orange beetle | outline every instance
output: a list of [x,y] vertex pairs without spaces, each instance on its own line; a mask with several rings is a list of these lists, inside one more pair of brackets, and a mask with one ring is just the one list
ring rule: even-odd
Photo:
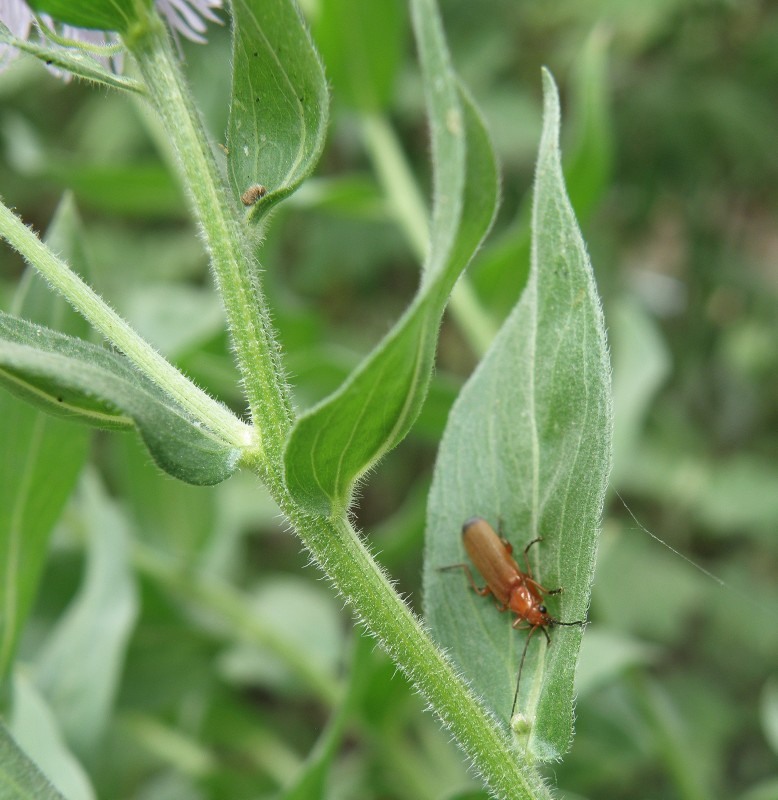
[[492,595],[497,599],[496,607],[502,612],[509,610],[517,615],[511,626],[517,630],[530,629],[522,654],[511,715],[513,716],[518,696],[519,683],[529,641],[536,630],[541,629],[550,645],[550,639],[547,629],[552,626],[584,625],[584,621],[563,622],[551,616],[543,602],[543,595],[561,594],[562,588],[548,590],[534,579],[528,559],[528,551],[532,545],[543,539],[537,537],[524,548],[525,573],[512,556],[513,546],[504,538],[500,537],[486,520],[480,517],[473,517],[463,524],[462,533],[465,549],[471,561],[486,582],[486,586],[479,588],[475,583],[470,567],[464,563],[450,565],[443,570],[463,568],[473,591],[482,596]]

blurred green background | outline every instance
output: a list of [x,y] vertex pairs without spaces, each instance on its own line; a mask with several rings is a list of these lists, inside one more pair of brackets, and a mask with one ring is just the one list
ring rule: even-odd
[[[616,421],[613,485],[645,527],[724,582],[724,587],[645,535],[614,493],[607,504],[590,619],[581,661],[575,747],[548,775],[566,798],[778,799],[778,167],[778,5],[763,2],[566,0],[546,2],[440,0],[453,60],[489,121],[503,168],[503,204],[494,232],[468,272],[486,311],[498,322],[516,301],[528,271],[528,200],[540,127],[540,67],[547,64],[561,86],[566,174],[602,294],[613,359]],[[60,727],[101,798],[215,798],[302,797],[410,799],[483,796],[452,743],[388,660],[361,636],[254,480],[242,474],[215,488],[190,488],[161,475],[130,435],[93,436],[90,468],[54,532],[50,557],[19,657],[27,672],[14,691],[49,710],[26,724]],[[244,407],[205,257],[170,169],[158,128],[132,99],[53,78],[33,60],[21,59],[0,77],[0,191],[35,229],[45,231],[64,192],[71,191],[83,220],[85,260],[76,266],[122,314],[187,373],[242,413]],[[329,143],[316,177],[276,213],[263,247],[264,276],[299,406],[306,407],[335,387],[400,313],[415,289],[419,267],[383,200],[361,133],[360,106],[388,116],[423,187],[430,182],[423,102],[407,15],[395,0],[364,3],[358,20],[334,0],[304,2],[334,91]],[[418,610],[425,495],[448,407],[478,359],[456,319],[448,318],[442,330],[438,368],[427,406],[409,438],[369,476],[355,512],[373,550]],[[211,26],[206,48],[182,43],[190,79],[215,141],[223,141],[229,90],[229,30]],[[141,599],[118,645],[99,624],[112,598],[98,592],[104,525],[118,530],[125,572]],[[88,648],[108,687],[101,719],[83,720],[62,675],[78,684],[85,651],[51,644],[78,638],[82,618],[90,620]],[[7,310],[24,265],[7,247],[0,251],[0,299]],[[380,53],[381,71],[366,76],[353,67],[360,46]],[[62,615],[80,602],[80,617]]]

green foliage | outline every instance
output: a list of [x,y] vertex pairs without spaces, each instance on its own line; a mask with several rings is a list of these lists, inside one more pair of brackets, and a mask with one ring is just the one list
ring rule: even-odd
[[23,751],[33,758],[56,788],[71,800],[95,800],[95,792],[85,767],[74,754],[63,735],[57,717],[38,688],[19,670],[14,675],[12,686],[10,726],[11,732]]
[[81,488],[79,510],[87,529],[86,570],[79,590],[41,647],[36,659],[35,680],[37,687],[47,699],[71,748],[86,763],[93,761],[99,754],[111,718],[128,640],[137,615],[137,595],[129,558],[129,533],[125,519],[107,497],[95,476],[87,474]]
[[391,102],[398,71],[402,62],[406,12],[403,4],[390,0],[374,0],[370,5],[349,0],[325,0],[321,3],[314,30],[316,41],[327,67],[327,73],[338,100],[364,112],[376,112],[385,109]]
[[[2,780],[22,781],[28,796],[200,800],[299,797],[415,799],[549,796],[541,778],[567,797],[773,799],[776,795],[776,482],[778,370],[775,254],[778,10],[772,4],[571,1],[537,5],[495,0],[440,3],[450,58],[485,119],[499,160],[502,208],[442,314],[443,288],[409,334],[430,330],[438,348],[426,391],[415,381],[405,440],[374,464],[392,438],[380,424],[365,453],[354,443],[348,479],[310,495],[311,509],[346,503],[352,478],[371,462],[349,514],[364,534],[303,514],[285,491],[280,455],[296,410],[341,400],[408,317],[450,262],[460,223],[482,224],[462,205],[478,178],[470,130],[460,142],[436,142],[440,110],[425,116],[425,95],[442,75],[442,102],[469,107],[448,62],[412,46],[412,27],[438,27],[433,3],[307,1],[290,3],[235,3],[241,38],[231,41],[228,10],[203,48],[182,40],[149,71],[150,46],[125,76],[112,76],[90,57],[59,46],[14,42],[25,54],[0,75],[0,226],[28,262],[42,264],[81,311],[95,312],[81,286],[61,280],[66,261],[117,313],[91,317],[98,335],[28,271],[12,250],[0,247],[0,307],[12,317],[101,351],[138,374],[154,374],[151,397],[168,388],[177,407],[241,456],[242,471],[214,486],[189,485],[161,473],[141,438],[53,417],[0,389],[0,612],[5,677],[0,694]],[[483,512],[521,550],[530,537],[526,498],[532,484],[520,404],[528,389],[494,352],[477,366],[495,330],[501,351],[522,320],[511,313],[531,271],[531,179],[542,126],[540,64],[552,70],[562,97],[561,155],[567,190],[592,258],[614,356],[614,484],[643,525],[726,582],[723,588],[642,533],[616,497],[608,498],[575,685],[576,738],[563,760],[536,770],[535,757],[568,747],[569,667],[579,629],[552,629],[550,649],[538,631],[530,643],[519,709],[534,721],[528,741],[506,724],[525,633],[470,590],[462,573],[428,571],[462,559],[459,533],[464,517]],[[583,616],[590,580],[554,530],[529,552],[539,579],[565,588],[548,606],[562,620]],[[563,438],[593,431],[589,421],[572,430],[573,402],[546,353],[534,373],[564,393],[544,410]],[[389,583],[440,630],[471,694],[434,655]],[[557,436],[538,442],[538,476],[556,465],[582,494],[599,471],[577,469],[559,454]],[[233,176],[233,127],[245,109],[248,128],[277,139],[274,153],[250,136],[246,175]],[[460,391],[435,469],[429,530],[445,549],[422,566],[424,519],[436,449]],[[519,454],[493,483],[476,466],[515,441]],[[239,349],[264,324],[280,355],[266,371],[262,349]],[[75,402],[129,422],[129,414],[80,387]],[[288,200],[244,207],[239,195],[256,182]],[[331,455],[360,411],[378,411],[357,401],[336,419]],[[373,385],[377,400],[403,397],[394,373]],[[440,491],[447,466],[471,477],[460,490]],[[41,66],[48,61],[85,79],[61,85]],[[46,251],[61,256],[58,267],[31,243],[56,219]],[[182,137],[202,122],[211,136],[182,151]],[[292,388],[281,401],[263,389],[285,374]],[[279,501],[309,549],[305,554],[279,515]],[[235,321],[234,288],[256,314]],[[195,98],[173,92],[183,64]],[[478,440],[451,454],[452,431]],[[318,99],[303,107],[287,77]],[[71,199],[56,211],[69,188],[86,220],[79,226]],[[558,511],[568,494],[552,492],[544,508]],[[344,601],[377,638],[355,629]],[[253,58],[249,38],[272,30]],[[330,112],[313,38],[333,99]],[[231,81],[231,64],[241,64],[244,82]],[[336,587],[314,580],[321,564]],[[580,400],[580,371],[567,380]],[[183,152],[191,171],[171,169]],[[281,412],[266,426],[263,405]],[[252,115],[258,86],[263,111]]]
[[[0,677],[4,677],[12,661],[18,637],[28,614],[49,549],[49,537],[53,526],[60,515],[86,459],[89,440],[88,431],[47,415],[4,392],[0,395],[0,439],[3,443],[4,466],[0,483],[0,562],[3,574],[3,599],[0,617]],[[55,324],[74,333],[82,333],[87,326],[67,305],[63,299],[52,294],[31,269],[17,292],[15,305],[17,310],[32,320]],[[85,266],[78,221],[72,201],[66,198],[61,204],[47,235],[47,241],[78,264]]]
[[0,361],[3,383],[15,393],[49,412],[98,427],[113,429],[136,426],[159,466],[174,476],[191,483],[206,485],[216,483],[228,477],[236,469],[239,452],[196,421],[163,391],[121,357],[103,348],[0,312]]
[[[452,654],[507,730],[517,670],[526,635],[515,632],[507,618],[496,613],[493,604],[470,591],[463,575],[440,571],[440,567],[466,562],[460,534],[463,521],[478,515],[503,528],[518,554],[529,541],[542,537],[537,553],[532,554],[535,576],[545,587],[565,589],[553,615],[567,622],[586,618],[600,514],[609,470],[611,416],[609,404],[610,376],[602,317],[588,257],[565,190],[558,145],[559,104],[552,78],[545,74],[545,122],[536,171],[533,207],[533,259],[528,287],[482,362],[461,392],[451,412],[439,452],[430,498],[425,561],[425,615],[437,636]],[[549,648],[538,634],[524,666],[518,708],[529,728],[527,746],[542,759],[558,759],[569,747],[572,737],[573,678],[582,634],[579,627],[556,628]]]

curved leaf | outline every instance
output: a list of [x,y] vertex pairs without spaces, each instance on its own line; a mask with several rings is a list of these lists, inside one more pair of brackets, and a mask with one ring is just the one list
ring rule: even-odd
[[233,75],[232,98],[227,135],[229,176],[236,199],[244,198],[242,203],[249,207],[249,217],[258,221],[276,203],[293,192],[312,171],[320,156],[325,142],[329,100],[322,66],[296,5],[290,0],[232,0],[233,16]]
[[105,428],[137,427],[157,464],[168,473],[189,483],[211,485],[226,479],[236,469],[239,452],[193,418],[170,397],[139,372],[123,357],[100,347],[0,312],[0,382],[12,391],[42,408],[73,420]]
[[[559,100],[551,76],[544,74],[545,113],[534,190],[532,268],[527,288],[453,408],[439,452],[429,503],[425,567],[425,614],[437,638],[450,651],[502,724],[508,727],[519,662],[527,634],[511,628],[512,615],[498,613],[492,600],[474,594],[463,573],[438,568],[467,561],[461,538],[462,522],[479,514],[511,540],[521,565],[521,551],[534,537],[544,538],[530,553],[534,576],[548,588],[564,587],[562,596],[548,598],[549,611],[562,622],[586,619],[599,521],[610,462],[610,372],[601,311],[589,261],[564,186],[558,147]],[[527,651],[518,706],[524,721],[527,747],[539,758],[556,758],[568,749],[572,734],[573,675],[582,634],[580,627],[559,627],[551,631],[551,647],[537,633]]]
[[287,485],[299,503],[324,514],[348,506],[355,481],[384,454],[402,440],[417,417],[429,385],[441,316],[451,289],[491,225],[497,202],[497,170],[489,138],[479,112],[458,84],[449,63],[441,28],[433,6],[428,0],[414,2],[414,19],[428,94],[434,169],[434,203],[429,252],[421,287],[409,309],[377,347],[335,393],[300,418],[290,436],[285,456]]

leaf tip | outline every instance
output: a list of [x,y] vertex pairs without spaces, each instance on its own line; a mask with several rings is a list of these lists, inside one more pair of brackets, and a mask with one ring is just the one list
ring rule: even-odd
[[543,111],[544,127],[543,135],[544,139],[550,136],[558,137],[558,132],[560,124],[560,103],[558,89],[555,81],[551,72],[544,65],[541,69],[543,88],[543,103],[544,107]]

